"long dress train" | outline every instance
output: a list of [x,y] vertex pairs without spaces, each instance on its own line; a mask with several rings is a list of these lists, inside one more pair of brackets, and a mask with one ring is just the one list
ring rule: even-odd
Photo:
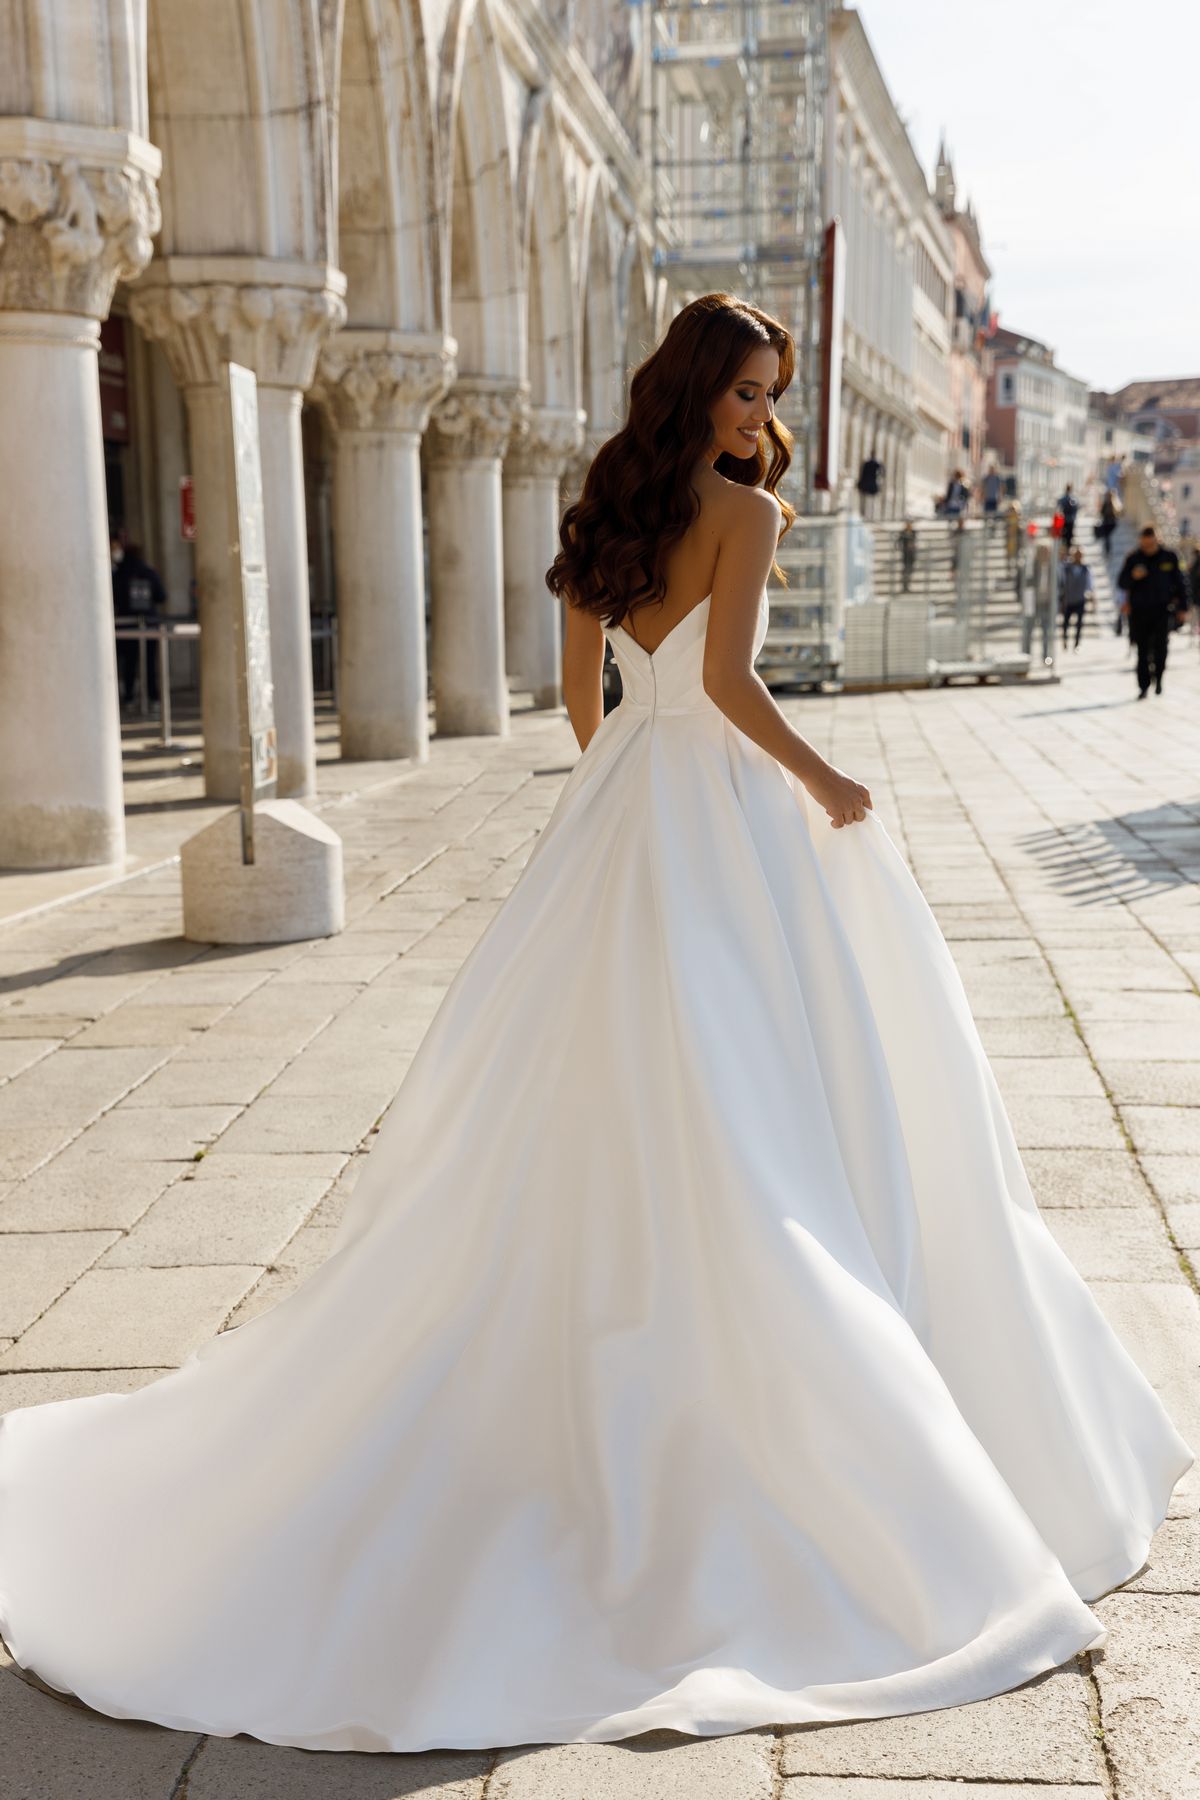
[[1192,1453],[1039,1215],[952,957],[923,895],[876,813],[836,832],[799,782],[719,713],[700,681],[706,600],[650,655],[619,626],[609,630],[625,691],[575,764],[518,880],[448,988],[364,1166],[326,1262],[274,1308],[215,1336],[146,1388],[12,1409],[0,1421],[0,1628],[17,1662],[107,1714],[303,1747],[382,1751],[619,1739],[656,1726],[707,1736],[772,1723],[876,1717],[949,1706],[1006,1690],[1106,1639],[1089,1602],[1135,1574]]

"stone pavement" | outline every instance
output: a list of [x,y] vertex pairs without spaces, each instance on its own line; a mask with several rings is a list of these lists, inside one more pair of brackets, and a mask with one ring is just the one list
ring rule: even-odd
[[[178,869],[170,863],[0,927],[0,1408],[146,1383],[220,1328],[270,1306],[321,1261],[362,1157],[448,981],[518,874],[577,751],[564,715],[518,713],[510,738],[437,741],[424,768],[327,768],[322,809],[345,838],[350,921],[337,940],[243,951],[202,948],[179,938]],[[1195,641],[1174,640],[1164,696],[1137,703],[1125,643],[1101,634],[1061,660],[1062,683],[787,700],[789,715],[832,758],[865,780],[950,938],[1047,1220],[1192,1444],[1200,1448],[1200,908],[1200,662]],[[1186,1800],[1200,1794],[1200,1470],[1180,1485],[1143,1573],[1095,1608],[1111,1629],[1108,1646],[995,1699],[911,1717],[696,1740],[661,1732],[619,1743],[386,1756],[306,1752],[107,1720],[0,1667],[0,1791],[10,1800],[668,1800],[950,1800]]]

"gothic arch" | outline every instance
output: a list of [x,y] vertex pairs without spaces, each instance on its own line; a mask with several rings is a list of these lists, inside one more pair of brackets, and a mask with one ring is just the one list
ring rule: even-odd
[[522,146],[519,189],[522,205],[522,263],[527,301],[528,375],[533,406],[576,409],[579,404],[579,360],[574,298],[573,255],[570,208],[560,132],[552,104],[542,92],[531,100]]
[[457,341],[459,374],[518,380],[524,375],[524,330],[513,163],[504,103],[504,70],[487,0],[453,0],[443,38],[438,109],[439,153],[447,198],[449,249],[445,272],[446,310],[450,331]]

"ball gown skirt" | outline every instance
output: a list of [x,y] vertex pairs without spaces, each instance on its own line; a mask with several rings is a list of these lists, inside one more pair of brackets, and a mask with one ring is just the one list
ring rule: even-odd
[[449,986],[365,1163],[325,1263],[271,1310],[217,1334],[145,1388],[11,1409],[0,1421],[0,1629],[17,1663],[108,1715],[301,1747],[369,1751],[618,1740],[655,1727],[708,1736],[762,1725],[878,1717],[950,1706],[1008,1690],[1106,1640],[1090,1602],[1136,1573],[1192,1453],[1039,1214],[953,959],[919,888],[877,814],[836,831],[802,785],[723,716],[701,685],[706,600],[650,655],[619,626],[608,630],[625,690],[573,767],[516,883]]

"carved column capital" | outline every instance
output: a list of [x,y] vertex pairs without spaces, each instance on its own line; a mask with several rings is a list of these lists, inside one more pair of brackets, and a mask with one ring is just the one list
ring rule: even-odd
[[431,409],[455,379],[455,340],[411,333],[354,329],[340,332],[320,351],[314,396],[336,429],[393,431],[421,434],[428,424]]
[[160,160],[155,148],[122,132],[87,129],[18,118],[0,120],[0,309],[78,314],[100,319],[106,317],[117,280],[136,277],[151,259],[153,237],[161,223],[156,181]]
[[579,452],[583,443],[586,414],[581,411],[532,407],[514,429],[505,457],[505,473],[519,479],[526,477],[561,477],[568,464]]
[[129,295],[130,310],[141,331],[162,345],[181,388],[215,385],[223,362],[229,359],[253,370],[260,385],[305,390],[311,385],[322,340],[345,321],[344,278],[337,270],[259,259],[171,259],[155,264]]
[[528,411],[528,389],[522,384],[467,378],[458,382],[432,411],[427,436],[428,453],[433,462],[483,460],[502,457],[511,435]]

